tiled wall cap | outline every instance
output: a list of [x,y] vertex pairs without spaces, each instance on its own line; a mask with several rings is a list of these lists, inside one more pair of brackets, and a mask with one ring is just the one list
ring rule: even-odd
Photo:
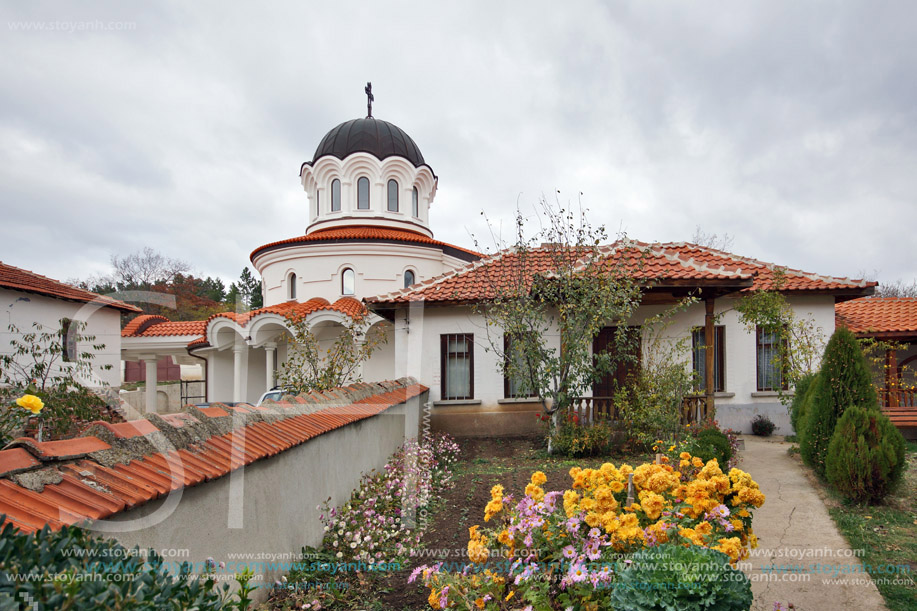
[[6,476],[38,466],[41,463],[26,450],[18,447],[0,451],[0,476]]
[[80,438],[43,442],[38,442],[29,438],[20,438],[13,441],[8,447],[20,447],[26,449],[34,456],[44,461],[73,459],[83,457],[93,452],[112,449],[109,444],[95,437],[82,437]]

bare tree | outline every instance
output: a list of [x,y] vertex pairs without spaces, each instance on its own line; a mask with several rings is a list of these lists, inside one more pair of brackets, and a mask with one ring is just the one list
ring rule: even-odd
[[724,233],[721,238],[717,233],[708,234],[704,232],[700,225],[697,225],[694,234],[691,239],[692,243],[709,248],[729,252],[734,243],[734,237],[727,233]]
[[149,247],[145,247],[141,250],[122,257],[112,254],[111,261],[113,269],[113,283],[119,286],[142,287],[148,288],[154,284],[171,281],[176,275],[190,273],[191,265],[184,261],[167,257]]
[[[908,283],[900,278],[892,282],[884,283],[880,281],[872,297],[894,298],[898,297],[905,298],[913,298],[917,297],[917,278]],[[871,272],[862,269],[857,272],[857,276],[868,281],[878,281],[879,270],[874,270]]]

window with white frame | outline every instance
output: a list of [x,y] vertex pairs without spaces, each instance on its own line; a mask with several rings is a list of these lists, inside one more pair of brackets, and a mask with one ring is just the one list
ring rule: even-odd
[[341,183],[339,179],[332,180],[331,189],[331,211],[341,211]]
[[343,269],[341,280],[341,291],[342,295],[355,295],[355,274],[354,270],[350,268]]

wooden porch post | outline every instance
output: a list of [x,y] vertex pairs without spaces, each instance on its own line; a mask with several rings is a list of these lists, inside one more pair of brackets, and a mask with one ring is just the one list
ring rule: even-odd
[[715,298],[710,297],[705,299],[705,353],[705,418],[711,419],[715,419],[714,386],[715,348],[714,315]]
[[899,407],[899,398],[897,393],[898,385],[897,358],[896,349],[892,348],[886,349],[885,368],[886,405],[886,407]]

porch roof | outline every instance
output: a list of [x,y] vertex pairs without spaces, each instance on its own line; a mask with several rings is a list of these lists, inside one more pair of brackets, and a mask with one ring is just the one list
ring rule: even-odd
[[917,340],[917,298],[872,298],[856,299],[836,305],[836,324],[847,328],[859,337],[872,337],[886,339]]

